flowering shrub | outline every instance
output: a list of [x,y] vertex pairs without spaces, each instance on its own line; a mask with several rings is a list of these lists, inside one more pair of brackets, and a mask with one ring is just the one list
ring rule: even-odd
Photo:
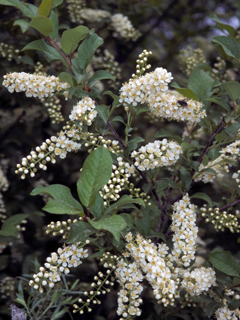
[[[164,4],[153,5],[131,0],[126,8],[123,0],[118,6],[106,0],[101,8],[93,8],[86,1],[43,0],[40,5],[16,0],[0,0],[5,9],[12,8],[20,15],[14,23],[26,37],[22,37],[23,51],[11,45],[0,44],[1,57],[8,63],[3,69],[2,94],[9,109],[2,107],[0,120],[4,129],[2,154],[0,160],[0,240],[1,298],[7,307],[0,310],[3,316],[11,314],[12,319],[88,319],[88,313],[92,311],[94,319],[205,319],[210,316],[219,319],[240,319],[240,277],[239,252],[234,252],[238,242],[240,193],[239,144],[240,85],[238,72],[240,60],[239,32],[213,15],[212,20],[227,34],[213,37],[212,44],[204,43],[206,51],[188,46],[180,51],[176,59],[181,76],[175,68],[162,66],[163,59],[154,59],[154,51],[143,49],[136,59],[136,71],[132,76],[122,62],[127,51],[131,53],[134,43],[139,45],[151,30],[145,31],[146,25],[139,23],[139,30],[131,20],[131,10],[144,11],[151,24],[155,19],[148,13],[162,9],[166,15],[172,6],[164,8]],[[218,49],[219,56],[211,64],[211,55],[215,56]],[[116,50],[111,51],[112,42],[116,44]],[[13,268],[20,264],[20,271]],[[132,64],[130,54],[127,63]],[[154,67],[148,62],[152,58]],[[65,17],[67,11],[70,21]]]

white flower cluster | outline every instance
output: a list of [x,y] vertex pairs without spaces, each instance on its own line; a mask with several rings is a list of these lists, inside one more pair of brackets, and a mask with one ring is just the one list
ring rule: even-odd
[[157,68],[152,72],[144,75],[138,78],[130,79],[129,82],[124,84],[120,90],[120,99],[119,101],[126,105],[130,105],[137,106],[135,105],[146,103],[151,111],[156,117],[165,118],[169,120],[184,121],[188,121],[192,123],[198,122],[206,116],[206,112],[202,108],[202,103],[192,100],[184,101],[185,97],[177,92],[172,90],[168,90],[168,85],[171,81],[173,79],[172,74],[163,68]]
[[82,244],[79,242],[60,248],[55,252],[51,253],[51,256],[47,258],[44,267],[40,267],[39,272],[33,275],[34,280],[30,280],[29,285],[36,289],[40,290],[38,291],[43,293],[43,287],[49,286],[47,287],[53,288],[55,283],[61,281],[61,274],[67,274],[70,272],[69,268],[77,267],[82,263],[81,259],[88,257],[87,248],[85,251],[82,247],[86,244]]
[[17,73],[19,72],[14,72],[3,76],[4,80],[2,84],[7,88],[9,92],[25,92],[27,97],[36,97],[43,101],[44,100],[49,97],[60,91],[64,94],[67,99],[68,97],[68,92],[69,84],[65,82],[60,82],[59,78],[54,76],[48,76],[35,74],[31,74],[23,72]]
[[107,205],[107,200],[113,201],[117,201],[120,197],[119,193],[121,192],[124,186],[128,180],[130,176],[134,173],[134,166],[127,163],[123,161],[122,157],[118,157],[117,160],[118,161],[118,165],[117,166],[113,164],[112,167],[112,174],[110,179],[107,184],[103,187],[101,191],[99,192],[102,197],[104,200],[104,205]]
[[55,156],[59,156],[62,159],[66,158],[67,152],[77,151],[81,148],[81,144],[73,140],[80,140],[79,130],[75,129],[71,129],[69,130],[61,131],[58,135],[58,137],[54,136],[42,143],[41,147],[36,147],[35,151],[31,151],[27,157],[23,158],[21,164],[17,164],[17,170],[14,172],[17,174],[21,173],[21,178],[24,179],[29,172],[31,177],[34,177],[37,171],[36,164],[43,170],[47,170],[47,163],[50,162],[54,164],[56,163]]
[[179,144],[173,141],[168,142],[167,138],[162,140],[156,140],[155,142],[147,144],[146,146],[142,146],[138,151],[132,151],[131,156],[135,160],[134,164],[140,171],[144,171],[164,166],[169,166],[175,164],[179,158],[182,152],[181,148]]
[[211,286],[214,285],[216,280],[215,273],[212,268],[199,267],[201,268],[197,268],[190,272],[186,270],[182,270],[183,274],[183,279],[181,282],[181,287],[187,291],[191,296],[197,296],[203,293],[204,292],[208,291]]
[[[199,167],[199,173],[201,170],[208,169],[213,169],[216,173],[205,171],[199,174],[196,174],[196,177],[194,177],[194,181],[203,181],[204,183],[213,182],[213,181],[216,177],[220,178],[224,176],[223,172],[229,172],[229,168],[233,165],[232,161],[233,162],[240,158],[240,140],[237,140],[220,151],[220,156],[214,160],[213,161],[209,161],[207,165],[205,167],[202,163]],[[239,183],[238,179],[238,175],[239,173],[235,174],[233,174],[232,178],[236,180],[237,183]]]
[[[196,222],[196,215],[194,211],[194,205],[191,205],[188,194],[186,194],[183,199],[177,202],[173,206],[173,218],[172,231],[174,231],[173,242],[173,249],[169,254],[169,247],[164,243],[156,245],[149,240],[144,239],[141,235],[137,235],[134,240],[132,233],[130,231],[125,237],[126,241],[128,242],[126,246],[127,252],[123,253],[124,259],[119,262],[116,276],[120,279],[125,279],[127,270],[126,263],[127,259],[132,258],[136,264],[137,268],[142,271],[143,276],[152,286],[154,295],[158,303],[163,303],[164,306],[173,306],[175,302],[180,296],[180,290],[186,291],[192,296],[197,296],[208,291],[211,286],[215,285],[216,277],[213,269],[199,266],[193,270],[190,269],[190,263],[195,257],[195,247],[197,231]],[[120,303],[121,307],[120,311],[123,316],[127,317],[128,313],[122,306],[123,297],[122,290],[127,296],[127,292],[123,286],[119,294],[121,296]],[[119,281],[121,285],[125,286],[124,281]],[[125,310],[126,314],[122,314]]]
[[139,297],[144,287],[140,284],[143,280],[143,275],[141,271],[135,262],[131,263],[127,263],[122,259],[118,261],[117,266],[115,273],[118,281],[122,287],[118,294],[119,296],[118,301],[118,305],[117,314],[124,316],[121,319],[129,317],[128,315],[132,316],[136,315],[137,316],[141,316],[141,311],[139,307],[143,300]]
[[78,22],[81,23],[87,22],[94,23],[98,23],[105,19],[109,19],[111,16],[111,15],[108,11],[96,9],[86,8],[84,8],[80,10],[78,16]]
[[131,22],[128,18],[128,17],[120,13],[119,13],[112,15],[111,18],[110,28],[114,31],[113,33],[113,37],[119,38],[119,37],[127,40],[131,40],[135,41],[140,37],[141,33],[133,27],[132,23]]
[[84,0],[66,0],[67,4],[67,8],[70,18],[70,19],[73,23],[77,23],[80,24],[79,17],[81,13],[81,11],[85,6],[86,8],[86,1]]
[[198,228],[196,225],[196,214],[194,209],[194,205],[190,203],[190,199],[187,193],[180,201],[174,203],[173,207],[172,222],[171,229],[174,233],[173,240],[173,248],[169,258],[172,262],[176,261],[179,266],[184,265],[182,266],[187,267],[190,265],[191,261],[195,259],[195,254]]
[[[135,246],[132,242],[128,243],[126,247],[137,264],[142,270],[145,275],[145,277],[152,286],[155,297],[159,303],[163,303],[165,306],[174,304],[174,300],[178,295],[178,280],[173,279],[172,273],[165,261],[158,252],[157,247],[149,240],[145,240],[141,235],[137,235],[135,240],[138,245],[139,246]],[[131,238],[131,234],[127,234],[128,242]],[[164,248],[160,248],[160,252],[161,250]]]
[[220,308],[215,312],[215,316],[217,320],[239,320],[240,318],[240,309],[230,310],[227,305],[226,305]]
[[90,126],[97,115],[97,111],[95,109],[95,101],[93,100],[89,97],[85,97],[77,103],[73,108],[70,115],[69,114],[69,119],[73,121],[80,121],[80,124],[85,123],[89,126]]

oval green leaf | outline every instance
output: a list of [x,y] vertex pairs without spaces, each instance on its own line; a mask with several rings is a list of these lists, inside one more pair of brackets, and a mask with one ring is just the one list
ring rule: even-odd
[[209,255],[209,259],[212,264],[216,269],[221,271],[229,276],[236,277],[240,277],[240,266],[232,255],[231,252],[227,251],[216,251],[218,252],[214,252]]
[[224,36],[217,36],[213,38],[212,42],[220,45],[226,54],[227,56],[232,57],[238,61],[240,64],[240,46],[239,42],[235,39],[230,37]]
[[80,41],[84,39],[88,34],[89,33],[89,29],[87,27],[83,26],[78,26],[78,27],[64,31],[61,38],[61,46],[64,52],[68,54],[69,54],[75,50],[79,42]]
[[47,204],[43,209],[44,210],[50,213],[57,214],[77,214],[83,216],[84,214],[83,209],[81,205],[76,199],[72,197],[71,192],[69,188],[63,185],[58,184],[54,184],[46,187],[38,187],[31,192],[31,195],[36,196],[34,195],[45,194],[50,196],[54,199],[50,199]]
[[49,36],[53,31],[53,24],[51,20],[49,18],[40,16],[39,17],[35,17],[31,20],[30,25],[30,26],[34,28],[44,35],[47,36]]
[[48,17],[50,13],[54,3],[54,0],[43,0],[40,5],[38,9],[39,16]]
[[112,170],[112,159],[110,154],[108,150],[104,147],[100,147],[92,152],[87,158],[84,163],[82,170],[81,175],[77,183],[78,194],[82,204],[86,207],[90,207],[94,205],[99,191],[103,186],[107,184],[111,176]]
[[113,236],[118,243],[120,239],[120,232],[124,229],[125,229],[127,225],[123,217],[117,215],[113,215],[113,216],[105,218],[102,218],[99,220],[98,221],[88,220],[91,225],[95,228],[99,230],[101,230],[100,229],[109,231]]
[[91,61],[93,57],[95,52],[99,46],[103,44],[103,39],[98,36],[98,35],[94,33],[95,34],[89,34],[84,40],[81,44],[78,49],[78,60],[80,68],[81,68],[84,70],[85,70]]

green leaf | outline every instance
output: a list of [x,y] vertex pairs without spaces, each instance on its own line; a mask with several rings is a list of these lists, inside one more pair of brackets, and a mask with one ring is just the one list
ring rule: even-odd
[[93,75],[88,81],[88,83],[89,87],[93,87],[97,82],[102,80],[107,79],[115,80],[115,77],[111,75],[108,71],[103,70],[99,70],[97,71],[93,74]]
[[108,150],[104,147],[100,147],[92,152],[87,158],[84,163],[82,170],[81,175],[77,183],[78,194],[82,204],[86,207],[90,207],[94,205],[99,191],[103,186],[107,184],[111,176],[112,170],[112,159],[110,154]]
[[229,276],[236,277],[240,277],[240,266],[232,255],[231,252],[227,251],[217,251],[213,252],[209,255],[209,259],[212,264],[216,269],[221,271]]
[[104,212],[104,207],[103,200],[100,194],[98,193],[96,200],[94,204],[94,205],[89,208],[90,213],[97,219],[100,219]]
[[60,319],[62,315],[66,313],[69,309],[69,307],[66,307],[62,309],[62,310],[57,313],[52,315],[51,320]]
[[214,160],[219,157],[220,153],[219,153],[221,149],[220,147],[215,147],[209,150],[207,156],[208,154],[209,159],[213,161]]
[[11,236],[17,238],[19,234],[19,230],[17,229],[16,225],[18,225],[25,219],[29,217],[29,214],[16,214],[12,216],[5,220],[0,231],[0,235],[3,236],[7,236],[5,237]]
[[74,87],[78,84],[76,82],[74,83],[75,80],[71,74],[67,72],[62,72],[59,74],[59,78],[61,82],[65,82],[69,83],[72,87]]
[[38,10],[39,16],[48,17],[50,13],[54,3],[54,0],[43,0],[40,5]]
[[211,207],[213,206],[211,198],[206,194],[201,192],[198,192],[196,193],[191,196],[190,195],[190,199],[194,198],[201,199],[207,202],[210,206]]
[[222,308],[222,303],[218,302],[210,302],[206,307],[206,312],[209,318],[210,317],[217,311],[217,308],[218,310],[221,306]]
[[189,88],[193,91],[196,96],[198,100],[202,101],[205,98],[209,97],[213,84],[213,80],[209,75],[209,74],[199,68],[194,68],[189,78],[188,83],[188,88]]
[[32,19],[29,26],[33,27],[34,28],[44,35],[47,36],[49,36],[53,31],[53,24],[51,20],[49,18],[41,16],[42,17],[38,16],[40,17],[36,17],[32,18]]
[[85,70],[91,61],[93,57],[95,52],[99,46],[103,44],[103,39],[98,36],[97,34],[93,33],[94,34],[89,34],[83,41],[79,47],[78,50],[78,60],[80,68],[81,68],[84,70]]
[[235,310],[239,308],[240,306],[240,299],[236,300],[234,300],[229,303],[228,308],[231,310]]
[[125,124],[124,120],[121,116],[117,116],[115,117],[110,121],[113,122],[120,122],[124,124]]
[[78,26],[78,27],[64,31],[61,38],[61,46],[64,52],[68,54],[72,53],[77,47],[78,43],[82,40],[89,34],[89,30],[87,27],[83,26]]
[[229,36],[234,38],[235,33],[235,29],[230,25],[228,25],[224,23],[222,23],[220,19],[215,14],[211,14],[209,17],[213,20],[217,22],[216,23],[219,28],[219,29],[226,30],[229,34]]
[[229,136],[226,131],[225,129],[224,131],[223,131],[215,136],[215,140],[219,142],[219,141],[223,141],[227,139],[228,137],[229,139]]
[[26,20],[22,19],[20,19],[16,20],[13,24],[14,26],[18,25],[16,26],[20,26],[22,33],[25,33],[26,31],[29,27],[30,23]]
[[170,86],[174,88],[176,88],[174,89],[185,97],[189,98],[190,99],[197,100],[197,98],[193,91],[189,88],[182,88],[175,82],[173,82]]
[[183,184],[185,191],[188,191],[190,187],[192,181],[192,177],[189,171],[187,171],[185,167],[181,166],[180,168],[180,172],[181,180]]
[[224,88],[227,92],[230,98],[234,101],[238,98],[240,97],[240,83],[236,81],[227,81],[229,82],[225,82],[221,84],[222,88],[223,86]]
[[105,94],[111,96],[113,99],[114,100],[112,104],[113,109],[115,109],[119,104],[119,99],[121,98],[110,91],[106,91],[102,94]]
[[88,221],[93,227],[99,230],[108,230],[113,236],[118,243],[120,240],[120,232],[124,229],[125,229],[127,225],[123,217],[117,215],[113,215],[110,217],[101,218],[101,219],[97,221],[89,220]]
[[109,117],[109,111],[107,106],[105,105],[96,105],[96,109],[98,113],[98,114],[102,120],[106,123]]
[[160,181],[156,181],[155,184],[155,189],[157,193],[159,193],[169,187],[169,183],[167,181],[161,180]]
[[238,63],[240,63],[240,46],[239,42],[235,39],[230,37],[224,36],[217,36],[213,38],[212,42],[217,44],[220,45],[228,57],[231,57],[237,60]]
[[22,51],[27,50],[39,50],[44,52],[45,54],[46,52],[47,57],[52,60],[59,60],[63,62],[65,65],[65,60],[64,60],[59,52],[54,48],[48,45],[43,41],[45,40],[36,40],[32,42],[31,42],[22,49]]
[[54,0],[54,3],[52,9],[62,4],[63,0]]
[[128,142],[127,149],[126,147],[127,151],[125,152],[130,152],[131,150],[135,150],[138,146],[137,144],[141,142],[142,142],[146,141],[141,137],[136,137],[132,139]]
[[155,239],[155,237],[160,238],[165,242],[167,242],[166,236],[161,232],[160,231],[156,232],[152,230],[150,230],[150,235],[147,237],[152,238],[154,237]]
[[133,218],[131,214],[127,213],[122,213],[118,216],[121,216],[125,221],[127,225],[127,227],[132,228],[133,224]]
[[96,233],[96,229],[92,227],[89,223],[83,221],[79,221],[70,225],[70,233],[67,240],[67,244],[68,244],[81,241],[82,242],[86,241],[89,237],[91,235],[94,233]]
[[150,230],[148,222],[145,220],[137,218],[138,219],[134,219],[134,223],[136,227],[138,232],[145,237],[148,236]]
[[229,135],[229,136],[234,137],[237,133],[240,127],[240,123],[235,123],[233,124],[224,131]]
[[213,97],[211,98],[206,98],[205,100],[212,102],[221,106],[226,110],[229,112],[230,110],[231,112],[231,109],[227,102],[223,99],[218,97]]
[[127,205],[132,204],[138,204],[144,207],[145,207],[145,204],[143,200],[139,198],[133,199],[127,195],[124,195],[116,202],[107,208],[105,212],[104,211],[104,216],[109,214],[120,208],[122,208]]
[[29,8],[28,4],[25,3],[21,1],[17,0],[1,0],[0,3],[0,5],[5,5],[14,6],[20,10],[21,10],[22,13],[26,16],[30,18],[33,18],[34,16],[32,12]]
[[72,197],[71,192],[69,188],[63,185],[58,184],[54,184],[46,187],[38,187],[34,189],[31,193],[33,196],[41,194],[45,194],[50,196],[54,198],[52,200],[51,198],[43,209],[44,210],[50,213],[59,214],[77,214],[83,216],[84,214],[83,209],[81,205],[76,199]]
[[58,33],[59,25],[58,18],[57,14],[53,11],[51,11],[51,13],[49,17],[49,18],[52,22],[53,26],[53,31],[50,35],[50,36],[52,39],[56,39],[58,37]]

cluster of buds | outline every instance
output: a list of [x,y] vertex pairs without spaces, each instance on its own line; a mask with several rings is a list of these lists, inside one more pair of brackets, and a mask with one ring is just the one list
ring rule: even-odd
[[147,69],[148,71],[151,67],[151,65],[147,63],[148,61],[148,57],[153,54],[152,53],[151,51],[143,50],[143,51],[138,57],[140,58],[136,60],[137,65],[136,66],[136,74],[132,74],[132,78],[138,78],[142,76]]
[[205,222],[209,222],[213,225],[216,230],[217,231],[221,231],[223,232],[225,228],[229,229],[231,233],[235,233],[235,232],[239,233],[240,231],[240,226],[239,222],[240,214],[238,210],[236,210],[236,215],[234,215],[226,211],[222,211],[221,212],[219,208],[207,208],[206,204],[204,204],[204,206],[200,209],[201,215],[205,220]]
[[104,137],[100,135],[98,136],[93,136],[92,133],[86,132],[82,134],[82,140],[85,141],[84,146],[88,148],[91,147],[89,150],[89,153],[94,149],[100,145],[104,147],[113,153],[118,154],[120,153],[120,148],[119,143],[117,140],[113,140],[109,139],[108,140],[104,139]]
[[0,42],[0,56],[4,58],[7,58],[8,61],[10,61],[15,57],[17,57],[19,59],[22,57],[19,55],[20,51],[19,49],[13,49],[15,48],[11,45],[2,42],[1,44]]
[[67,239],[68,236],[70,232],[70,225],[73,223],[75,223],[82,220],[84,218],[80,217],[78,218],[80,219],[75,219],[73,220],[69,219],[66,221],[61,221],[53,222],[53,221],[49,224],[47,226],[46,234],[48,234],[52,233],[53,236],[61,235],[63,239]]
[[63,114],[62,116],[61,110],[62,106],[58,97],[54,95],[54,96],[51,97],[44,101],[43,100],[43,105],[47,108],[49,116],[52,120],[52,123],[59,123],[63,121],[64,121]]
[[180,68],[182,72],[188,76],[189,76],[196,65],[202,63],[206,63],[206,59],[204,55],[203,50],[199,48],[195,49],[191,46],[189,45],[184,49],[180,50],[179,56]]
[[84,301],[81,297],[78,301],[79,305],[75,303],[73,306],[74,308],[73,313],[78,313],[83,314],[85,309],[89,312],[93,311],[92,310],[90,306],[91,303],[96,304],[100,304],[101,302],[98,298],[99,295],[104,294],[111,291],[108,287],[109,285],[113,287],[115,278],[114,280],[112,273],[116,268],[116,261],[118,260],[117,256],[113,256],[108,252],[103,255],[103,257],[99,260],[103,263],[103,267],[107,269],[105,273],[105,274],[101,272],[98,272],[98,276],[94,276],[94,282],[91,284],[92,290],[83,292],[85,297],[86,297],[86,301]]

